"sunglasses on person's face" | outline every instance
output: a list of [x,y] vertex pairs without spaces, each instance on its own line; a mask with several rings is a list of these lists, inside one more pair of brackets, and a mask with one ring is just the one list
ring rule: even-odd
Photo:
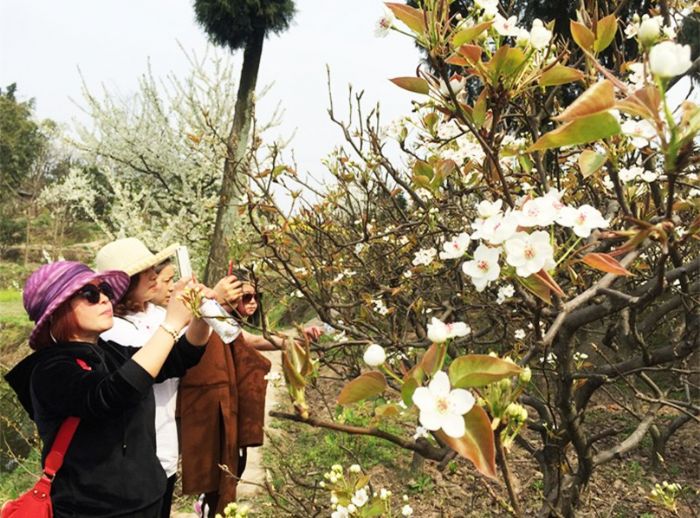
[[101,294],[104,294],[110,301],[114,301],[115,296],[113,290],[109,284],[105,282],[103,282],[98,285],[89,284],[80,289],[75,295],[86,299],[91,304],[97,304],[100,300]]
[[247,293],[243,294],[241,299],[243,303],[243,304],[247,304],[254,300],[257,301],[257,294],[255,293]]

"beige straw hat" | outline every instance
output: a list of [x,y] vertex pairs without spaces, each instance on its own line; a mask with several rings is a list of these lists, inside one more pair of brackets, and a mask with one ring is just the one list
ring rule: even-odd
[[173,244],[155,254],[150,251],[143,242],[136,238],[123,238],[111,242],[102,247],[98,252],[96,256],[96,270],[99,272],[110,270],[121,270],[132,276],[149,268],[158,265],[166,259],[173,255],[179,244]]

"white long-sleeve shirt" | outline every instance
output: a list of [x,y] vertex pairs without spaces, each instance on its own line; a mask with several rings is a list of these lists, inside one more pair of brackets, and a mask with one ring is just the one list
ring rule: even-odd
[[[179,383],[179,378],[172,378],[153,385],[155,400],[155,423],[157,454],[159,460],[168,477],[174,475],[177,471],[179,448],[177,428],[175,417],[177,394]],[[113,327],[101,334],[101,339],[113,341],[121,345],[137,347],[142,347],[152,336],[164,320],[166,312],[161,307],[148,303],[145,311],[131,314],[123,317],[114,317]]]

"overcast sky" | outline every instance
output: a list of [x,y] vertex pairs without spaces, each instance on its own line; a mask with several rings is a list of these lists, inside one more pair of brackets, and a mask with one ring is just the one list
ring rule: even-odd
[[[177,43],[201,56],[207,45],[206,37],[195,21],[191,0],[0,0],[0,87],[16,82],[20,99],[35,98],[37,116],[69,124],[73,118],[88,122],[74,102],[81,103],[81,72],[90,90],[96,92],[101,84],[126,97],[135,91],[138,77],[145,72],[149,57],[155,77],[163,77],[172,71],[180,77],[187,75],[189,65]],[[374,36],[375,23],[384,10],[379,0],[296,0],[297,12],[290,30],[265,41],[258,86],[275,83],[258,108],[262,120],[280,102],[285,112],[281,133],[288,135],[297,130],[292,146],[301,170],[316,172],[322,169],[320,161],[342,138],[327,116],[326,63],[331,66],[334,97],[344,100],[350,81],[357,90],[364,89],[366,102],[381,100],[383,119],[387,122],[410,110],[410,95],[389,83],[388,78],[413,74],[420,57],[409,38],[394,34],[379,39]],[[236,63],[240,65],[240,51]]]

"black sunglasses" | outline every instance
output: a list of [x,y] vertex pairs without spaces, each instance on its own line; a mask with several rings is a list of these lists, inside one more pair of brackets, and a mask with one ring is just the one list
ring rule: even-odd
[[242,295],[241,299],[243,303],[243,304],[247,304],[251,302],[252,300],[256,300],[257,302],[257,293],[246,293]]
[[101,294],[104,294],[109,300],[113,302],[115,298],[114,292],[111,286],[107,282],[102,282],[98,285],[88,284],[86,285],[76,292],[76,296],[84,297],[90,304],[97,304],[100,300]]

